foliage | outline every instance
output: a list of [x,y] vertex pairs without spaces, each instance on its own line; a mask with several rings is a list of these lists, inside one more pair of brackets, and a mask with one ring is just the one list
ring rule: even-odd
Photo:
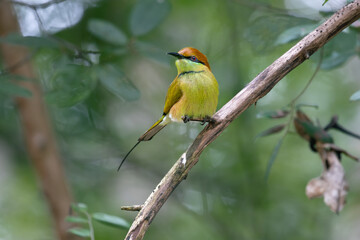
[[[98,239],[114,239],[124,234],[135,214],[119,213],[121,205],[142,203],[157,183],[202,128],[199,124],[189,125],[174,124],[169,126],[158,136],[136,149],[118,174],[116,169],[123,156],[136,141],[139,135],[161,116],[166,90],[176,73],[173,60],[166,56],[166,52],[178,50],[186,46],[194,46],[206,54],[220,86],[219,108],[239,91],[243,86],[296,42],[325,20],[323,16],[308,16],[309,9],[296,12],[279,8],[284,2],[277,0],[265,4],[260,1],[197,1],[142,0],[122,1],[97,1],[79,14],[75,2],[72,10],[60,4],[37,11],[43,20],[42,35],[24,37],[14,33],[0,38],[1,43],[21,45],[29,48],[37,79],[26,79],[10,74],[4,63],[0,61],[0,159],[0,188],[4,189],[0,201],[7,208],[0,208],[0,238],[7,234],[14,239],[40,239],[50,232],[50,222],[45,201],[35,188],[37,182],[27,158],[13,96],[31,97],[31,93],[16,83],[35,80],[41,84],[70,185],[76,200],[87,204],[73,204],[74,213],[66,219],[77,226],[70,231],[87,239],[95,228],[94,237]],[[320,201],[308,201],[304,193],[306,182],[321,171],[318,156],[312,153],[299,137],[292,135],[292,117],[297,108],[287,105],[303,88],[319,62],[320,54],[316,53],[284,79],[254,107],[250,108],[224,132],[220,138],[208,147],[186,182],[174,190],[174,196],[152,224],[147,239],[325,239],[329,238],[350,239],[354,231],[348,230],[355,219],[352,213],[357,207],[360,195],[355,179],[357,167],[348,161],[343,162],[350,187],[347,205],[339,216],[334,216]],[[339,114],[345,126],[360,133],[358,125],[358,92],[359,28],[353,25],[331,40],[324,49],[322,62],[314,80],[295,104],[302,103],[320,105],[317,111],[309,110],[309,115],[321,122],[327,122],[332,115]],[[68,16],[78,13],[80,21],[72,26],[51,27],[56,15]],[[359,154],[356,143],[333,134],[337,144]],[[27,19],[30,9],[17,6],[18,16]],[[96,209],[112,214],[90,213],[88,209]],[[52,20],[41,13],[51,11]],[[268,137],[252,141],[258,135]],[[5,182],[11,182],[11,189],[7,189]],[[10,210],[18,210],[11,218]],[[35,224],[34,218],[45,224]],[[32,192],[25,183],[33,185]],[[89,222],[94,223],[93,229],[89,227]],[[260,134],[260,129],[269,129]],[[110,228],[104,225],[119,226]]]
[[95,220],[100,223],[110,226],[123,229],[127,229],[131,226],[127,221],[119,217],[110,215],[103,213],[95,213],[91,214],[88,212],[88,208],[86,204],[82,203],[74,203],[71,207],[74,212],[80,216],[68,216],[66,219],[67,222],[84,225],[87,227],[74,227],[69,229],[69,232],[80,237],[86,238],[90,238],[91,240],[95,240],[93,224],[92,220]]
[[111,44],[118,45],[124,45],[126,44],[128,40],[125,34],[121,30],[111,23],[100,19],[92,19],[88,21],[88,29],[92,34],[96,36],[100,39]]
[[11,76],[3,77],[5,76],[0,76],[0,82],[1,84],[0,93],[1,91],[3,95],[4,94],[11,96],[30,97],[32,96],[32,93],[28,90],[26,88],[22,87],[18,84],[10,80],[15,78],[12,75]]
[[170,4],[168,1],[148,0],[143,0],[137,2],[132,11],[130,15],[130,20],[129,20],[131,32],[136,36],[144,35],[159,25],[169,13],[170,11]]

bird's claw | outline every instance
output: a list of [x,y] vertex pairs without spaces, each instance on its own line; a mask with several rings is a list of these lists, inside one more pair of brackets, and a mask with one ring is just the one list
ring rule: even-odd
[[186,123],[190,121],[195,121],[200,122],[201,125],[204,125],[206,123],[214,123],[215,121],[216,120],[208,116],[206,116],[202,119],[198,118],[192,118],[187,115],[185,115],[180,118],[182,119],[184,123]]
[[209,118],[207,117],[205,117],[200,124],[203,125],[207,122],[209,122]]
[[208,116],[205,116],[201,124],[202,125],[204,125],[206,122],[211,123],[215,122],[216,121],[212,118]]
[[190,117],[186,115],[184,116],[182,116],[181,119],[182,119],[184,123],[186,123],[190,121]]

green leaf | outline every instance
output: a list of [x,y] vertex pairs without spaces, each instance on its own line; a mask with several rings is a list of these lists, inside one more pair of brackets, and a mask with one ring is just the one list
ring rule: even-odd
[[256,118],[282,118],[286,117],[289,113],[289,111],[285,110],[277,110],[273,111],[269,111],[258,113],[256,116]]
[[0,82],[0,92],[1,92],[8,95],[13,95],[21,97],[27,97],[27,98],[32,96],[32,92],[25,88],[17,84],[10,81],[8,81],[4,80]]
[[110,64],[100,66],[96,67],[96,71],[101,83],[108,91],[112,93],[116,96],[125,100],[130,101],[137,100],[140,96],[140,92],[125,75],[125,74],[116,67]]
[[[343,32],[334,37],[329,43],[324,46],[324,54],[322,63],[320,68],[327,70],[333,69],[340,66],[345,63],[348,59],[356,54],[356,47],[357,35],[354,31],[350,31],[347,33]],[[319,52],[317,52],[310,59],[317,62],[319,58]]]
[[285,31],[290,28],[298,26],[302,26],[310,24],[314,24],[314,21],[302,18],[299,18],[291,16],[277,15],[264,13],[261,15],[257,15],[257,17],[250,22],[244,32],[244,38],[250,43],[253,48],[257,53],[264,54],[264,52],[269,52],[274,50],[275,43],[280,35]]
[[327,70],[333,69],[340,66],[347,61],[350,57],[354,55],[355,52],[350,51],[348,52],[337,52],[335,49],[331,54],[324,59],[321,65],[321,68]]
[[322,11],[320,8],[319,13],[323,19],[326,19],[331,17],[334,13],[333,11],[324,11],[326,10]]
[[88,208],[86,204],[84,203],[73,203],[72,202],[71,207],[74,211],[82,213],[87,212]]
[[330,134],[325,131],[325,130],[318,126],[316,126],[310,121],[304,119],[300,119],[298,117],[294,119],[295,128],[300,136],[306,139],[310,139],[311,138],[317,141],[324,143],[334,143],[334,141]]
[[325,0],[322,5],[323,6],[329,1],[327,0]]
[[58,107],[63,108],[70,107],[80,102],[88,97],[90,93],[85,91],[78,92],[75,90],[71,92],[64,92],[60,90],[55,90],[57,91],[52,91],[47,93],[45,97],[46,101],[50,104],[55,105]]
[[137,41],[135,42],[135,46],[138,52],[139,52],[144,56],[151,59],[156,61],[160,63],[167,64],[168,66],[169,62],[169,59],[173,59],[168,57],[170,56],[166,54],[163,49],[153,45],[147,42],[143,42]]
[[352,101],[356,101],[360,100],[360,90],[356,92],[350,97],[351,102]]
[[273,151],[269,160],[266,168],[265,179],[267,181],[269,177],[272,166],[277,156],[283,141],[283,138],[281,138],[278,142]]
[[110,215],[103,213],[95,213],[93,214],[92,215],[93,219],[94,219],[97,221],[106,225],[122,228],[128,229],[130,226],[130,225],[127,221],[122,218],[116,216]]
[[45,37],[29,36],[25,37],[17,33],[11,33],[4,37],[0,37],[0,42],[5,43],[7,43],[15,45],[21,45],[26,46],[32,48],[54,48],[58,47],[58,44],[53,40],[47,37]]
[[82,90],[78,91],[80,89],[74,89],[73,91],[69,91],[65,92],[61,90],[57,90],[53,91],[47,93],[45,97],[46,101],[50,104],[58,106],[56,107],[64,108],[73,106],[80,102],[84,100],[89,96],[91,92]]
[[67,231],[75,235],[85,238],[89,238],[91,236],[90,231],[91,230],[83,228],[75,227],[77,228],[72,228]]
[[66,107],[70,107],[83,101],[89,97],[94,88],[96,84],[96,76],[92,69],[88,67],[77,65],[67,65],[64,67],[59,69],[53,76],[47,90],[45,98],[47,102],[61,108]]
[[319,106],[314,104],[310,104],[298,103],[300,104],[296,104],[295,108],[298,110],[299,110],[304,107],[308,107],[318,109],[319,107]]
[[88,220],[84,218],[76,216],[67,216],[65,220],[68,222],[75,223],[88,223]]
[[258,134],[255,138],[263,137],[268,136],[273,134],[278,133],[282,131],[286,125],[287,124],[279,124],[281,125],[277,125],[270,128]]
[[277,45],[279,45],[289,43],[295,40],[297,40],[303,37],[315,29],[318,25],[319,24],[305,24],[307,25],[303,25],[297,26],[287,29],[280,34],[277,38],[274,44]]
[[5,75],[0,75],[0,82],[4,80],[8,80],[21,81],[32,81],[36,80],[33,78],[29,78],[24,76],[13,74],[3,74]]
[[90,19],[88,23],[87,27],[90,32],[97,37],[102,40],[109,43],[116,45],[125,45],[127,42],[127,38],[125,34],[116,26],[110,22],[104,20],[96,19]]
[[132,33],[136,36],[144,35],[153,29],[161,23],[169,13],[171,8],[168,0],[138,0],[135,5],[130,15],[130,29]]

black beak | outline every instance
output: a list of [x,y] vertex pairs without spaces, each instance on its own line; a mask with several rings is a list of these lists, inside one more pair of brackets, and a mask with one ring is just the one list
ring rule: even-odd
[[184,57],[184,56],[176,52],[168,52],[170,53],[166,53],[173,56],[179,59],[185,58]]

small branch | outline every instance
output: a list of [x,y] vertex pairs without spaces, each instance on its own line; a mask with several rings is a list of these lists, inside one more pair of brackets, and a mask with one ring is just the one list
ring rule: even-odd
[[123,206],[122,205],[121,210],[130,211],[140,211],[142,209],[143,205],[134,205],[130,206]]
[[330,122],[324,129],[326,131],[331,130],[329,129],[334,129],[339,131],[343,133],[358,139],[360,139],[360,135],[354,133],[346,129],[338,123],[338,118],[337,116],[333,116]]
[[314,79],[318,72],[322,63],[323,53],[323,48],[321,48],[321,52],[319,60],[316,68],[313,74],[305,86],[297,96],[291,100],[291,102],[287,105],[290,105],[290,111],[289,118],[285,124],[285,131],[283,135],[281,137],[278,142],[275,146],[271,156],[268,162],[267,169],[266,167],[265,180],[267,181],[269,177],[272,166],[277,156],[279,149],[281,146],[285,138],[290,132],[290,127],[294,120],[295,111],[296,109],[295,105],[297,100],[304,94]]
[[[72,199],[66,180],[60,154],[49,118],[41,88],[36,81],[18,81],[18,85],[27,89],[32,92],[32,97],[28,98],[17,97],[15,98],[19,115],[19,121],[23,134],[23,140],[26,145],[27,152],[40,183],[39,187],[42,191],[44,195],[44,201],[48,201],[49,211],[52,215],[57,235],[57,239],[61,240],[78,239],[75,235],[70,235],[67,231],[71,225],[65,221]],[[29,59],[31,56],[26,48],[13,45],[0,44],[0,53],[4,65],[10,66],[4,72],[35,80],[36,74]],[[11,5],[9,1],[0,1],[0,35],[5,36],[10,33],[19,31],[17,20]]]
[[353,155],[344,149],[343,149],[339,147],[334,144],[323,144],[324,146],[324,148],[329,149],[336,152],[344,154],[350,158],[357,162],[360,162],[360,158],[355,156],[356,155]]
[[292,107],[293,108],[296,102],[306,91],[312,82],[315,78],[315,77],[320,69],[322,63],[323,57],[324,49],[323,47],[320,51],[320,57],[318,61],[318,63],[315,70],[313,74],[309,80],[306,85],[298,95],[292,100],[290,104]]
[[92,222],[92,218],[88,212],[84,212],[85,216],[86,215],[88,223],[90,234],[90,240],[95,240],[94,231],[93,225]]
[[203,150],[222,133],[227,126],[244,111],[253,104],[264,96],[287,74],[303,62],[337,34],[360,17],[360,0],[356,0],[341,9],[316,29],[305,37],[263,71],[235,96],[227,103],[213,116],[215,123],[208,124],[189,147],[182,155],[164,177],[148,198],[132,224],[125,238],[127,240],[138,240],[143,238],[149,226],[159,210],[169,197],[174,190],[187,175],[191,169],[198,161]]

